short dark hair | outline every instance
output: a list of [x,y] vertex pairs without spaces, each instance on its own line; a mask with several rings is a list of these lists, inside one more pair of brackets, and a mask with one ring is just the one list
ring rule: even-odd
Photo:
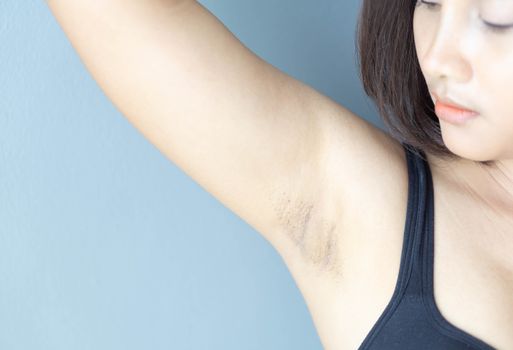
[[[434,111],[434,106],[424,77],[420,67],[415,47],[413,28],[413,16],[417,0],[363,0],[361,5],[356,34],[356,50],[359,67],[359,72],[365,92],[374,102],[391,136],[407,146],[410,145],[424,152],[428,152],[444,159],[462,159],[451,151],[445,146],[442,138],[439,121]],[[491,161],[480,162],[484,165],[490,165]]]

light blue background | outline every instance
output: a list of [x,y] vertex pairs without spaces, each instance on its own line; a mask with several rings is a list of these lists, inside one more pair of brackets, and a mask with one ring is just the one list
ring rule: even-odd
[[[0,349],[64,349],[199,349],[310,350],[322,347],[303,297],[277,252],[253,229],[169,161],[127,121],[106,97],[87,71],[44,2],[33,0],[1,0],[0,8]],[[354,33],[360,1],[240,0],[201,0],[242,41],[256,53],[287,73],[317,89],[383,129],[374,107],[364,94],[358,77],[354,45]]]

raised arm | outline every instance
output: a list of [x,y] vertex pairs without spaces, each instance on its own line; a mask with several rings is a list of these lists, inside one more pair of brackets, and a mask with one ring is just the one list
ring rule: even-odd
[[357,179],[362,171],[361,166],[332,176],[329,169],[338,171],[340,163],[350,164],[361,156],[363,150],[381,152],[384,138],[379,132],[344,108],[305,84],[285,74],[250,51],[213,15],[195,0],[47,0],[48,5],[85,65],[104,92],[130,122],[169,159],[259,232],[286,258],[297,251],[313,260],[330,253],[329,235],[335,222],[340,220],[341,196],[338,190],[352,178]]

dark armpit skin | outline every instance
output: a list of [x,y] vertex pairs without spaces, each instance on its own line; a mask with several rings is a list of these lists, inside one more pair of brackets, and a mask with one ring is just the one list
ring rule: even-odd
[[340,281],[342,276],[340,256],[338,248],[338,237],[336,233],[336,224],[331,223],[313,232],[310,237],[312,238],[311,242],[304,245],[307,249],[304,250],[304,254],[313,264],[313,266],[317,267],[321,273],[325,273],[331,277],[333,281],[338,282]]
[[285,234],[299,251],[304,262],[313,267],[321,275],[325,275],[335,282],[340,282],[342,275],[340,251],[338,246],[339,242],[337,234],[337,225],[333,222],[321,218],[323,214],[315,211],[320,209],[314,203],[299,200],[293,201],[289,198],[283,198],[275,209],[281,226],[284,228]]

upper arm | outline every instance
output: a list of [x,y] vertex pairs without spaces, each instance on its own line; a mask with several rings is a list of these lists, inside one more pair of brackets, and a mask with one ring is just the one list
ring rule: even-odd
[[380,151],[384,139],[376,137],[377,129],[368,128],[368,124],[314,89],[289,76],[263,60],[246,47],[214,16],[198,2],[191,0],[48,0],[49,6],[84,63],[104,92],[130,122],[167,157],[204,188],[263,235],[284,256],[298,250],[318,229],[326,227],[326,212],[335,218],[343,202],[333,191],[343,185],[346,178],[359,175],[353,171],[340,175],[340,183],[334,184],[330,170],[333,164],[358,162],[358,156]]

